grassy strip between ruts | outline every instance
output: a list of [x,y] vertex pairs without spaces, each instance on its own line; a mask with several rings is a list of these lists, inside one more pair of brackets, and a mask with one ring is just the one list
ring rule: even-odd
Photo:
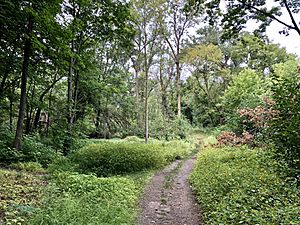
[[300,224],[300,191],[295,182],[282,178],[274,171],[275,163],[271,158],[268,153],[260,149],[250,150],[244,147],[238,148],[224,148],[218,149],[212,148],[204,149],[198,156],[196,165],[191,175],[190,180],[203,213],[205,224],[213,225],[230,224],[254,224],[269,225],[273,224],[296,225]]

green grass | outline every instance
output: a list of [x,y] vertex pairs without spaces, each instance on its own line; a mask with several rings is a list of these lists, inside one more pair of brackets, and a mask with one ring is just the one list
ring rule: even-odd
[[[33,162],[12,164],[10,168],[15,170],[4,170],[0,175],[5,185],[1,187],[0,216],[5,224],[28,224],[37,225],[45,224],[49,225],[64,224],[78,225],[85,224],[118,225],[137,225],[138,200],[143,192],[145,186],[155,171],[173,160],[186,157],[191,153],[192,147],[191,143],[176,140],[168,142],[153,140],[147,145],[137,138],[131,136],[128,140],[95,140],[81,141],[79,145],[86,145],[81,149],[72,153],[70,157],[57,156],[45,171],[40,164]],[[47,182],[41,181],[47,171]]]
[[144,170],[161,168],[163,166],[172,161],[186,157],[191,153],[191,144],[178,141],[164,142],[158,142],[148,144],[136,142],[126,142],[100,142],[96,144],[87,145],[87,146],[74,153],[70,158],[71,162],[75,165],[74,169],[79,172],[88,174],[90,173],[94,173],[98,176],[122,175],[134,172],[139,172]]
[[203,150],[198,156],[196,165],[190,178],[192,185],[203,213],[205,224],[213,225],[224,224],[259,224],[263,225],[268,224],[300,224],[300,191],[296,184],[280,177],[275,171],[275,163],[267,153],[260,149],[250,150],[244,147],[238,148],[229,148],[217,149],[211,148]]
[[86,175],[74,173],[60,173],[54,177],[52,184],[48,189],[48,193],[44,200],[44,207],[30,220],[29,224],[70,224],[74,225],[91,224],[121,225],[122,224],[131,225],[136,224],[137,212],[137,203],[145,185],[151,176],[152,172],[143,172],[143,173],[128,175],[124,177],[119,177],[99,178],[93,175]]

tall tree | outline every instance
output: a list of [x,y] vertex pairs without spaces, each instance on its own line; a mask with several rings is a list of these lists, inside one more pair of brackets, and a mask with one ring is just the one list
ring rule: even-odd
[[[300,11],[300,4],[298,0],[273,0],[272,7],[269,7],[269,2],[266,0],[235,0],[237,1],[227,0],[223,1],[219,0],[210,0],[206,1],[202,0],[195,0],[196,4],[198,8],[205,7],[209,17],[211,23],[212,22],[216,21],[218,16],[221,15],[221,21],[223,26],[226,31],[223,37],[228,38],[232,36],[232,35],[236,35],[244,28],[246,23],[250,20],[255,20],[260,22],[259,28],[259,32],[264,32],[267,26],[273,21],[275,21],[284,27],[279,31],[287,36],[292,29],[300,36],[300,21],[297,21],[297,15]],[[287,19],[281,16],[285,11],[288,15]],[[222,3],[225,3],[225,10],[221,7]]]
[[[221,123],[223,117],[219,104],[220,97],[223,93],[223,89],[224,85],[221,85],[227,80],[222,77],[223,73],[221,68],[223,55],[221,51],[218,46],[211,44],[207,45],[203,44],[190,48],[186,49],[186,53],[183,60],[190,68],[192,75],[189,79],[191,89],[197,92],[203,92],[206,102],[207,113],[211,121],[210,121],[212,125],[216,125]],[[199,105],[198,105],[198,107],[204,107]]]
[[193,10],[189,11],[185,11],[186,2],[181,0],[172,0],[166,2],[165,7],[165,11],[163,11],[164,15],[165,27],[162,29],[164,33],[164,38],[171,51],[171,55],[175,65],[176,71],[176,77],[175,77],[177,97],[177,114],[179,118],[181,115],[181,69],[182,71],[180,60],[180,56],[182,52],[183,47],[184,39],[187,38],[187,33],[188,29],[192,27],[195,23],[195,14]]
[[[20,1],[15,1],[11,4],[4,5],[8,7],[4,12],[4,15],[8,15],[8,18],[12,19],[15,23],[14,25],[9,21],[3,23],[5,29],[4,36],[9,37],[13,36],[20,37],[23,44],[22,50],[21,50],[23,57],[22,61],[21,78],[21,83],[20,87],[21,91],[20,95],[19,108],[18,118],[15,138],[13,143],[13,147],[17,150],[19,150],[22,136],[24,115],[26,106],[27,84],[27,79],[28,79],[31,61],[31,57],[35,55],[35,50],[39,45],[40,43],[38,39],[38,24],[42,23],[46,20],[51,21],[55,21],[55,16],[59,9],[59,1],[55,1],[50,4],[44,1],[22,1],[18,0]],[[4,84],[7,74],[4,74],[2,81]],[[13,39],[9,39],[8,42],[11,43]],[[39,17],[38,14],[42,14],[44,16]],[[8,13],[8,9],[13,10]]]
[[[141,73],[144,77],[144,126],[145,130],[144,134],[146,143],[148,142],[149,134],[149,111],[148,107],[149,89],[149,83],[148,85],[150,69],[154,62],[154,58],[158,51],[158,38],[160,33],[159,28],[159,20],[161,20],[161,14],[155,12],[160,5],[160,1],[148,1],[145,0],[141,1],[134,1],[134,7],[136,14],[135,24],[137,31],[135,42],[135,51],[136,53],[134,61],[134,66],[137,77],[139,72],[141,76]],[[136,91],[138,91],[138,84],[136,84]],[[136,82],[138,82],[138,78],[136,78]]]
[[[70,35],[68,44],[70,51],[68,62],[69,66],[68,75],[67,104],[68,105],[67,114],[67,118],[69,135],[67,136],[72,137],[72,127],[77,119],[79,102],[79,97],[81,94],[80,83],[82,70],[89,70],[86,66],[88,57],[92,57],[95,53],[95,46],[99,43],[107,41],[117,37],[125,43],[131,44],[132,31],[131,26],[128,22],[130,18],[129,4],[121,1],[114,1],[108,0],[104,1],[80,0],[73,0],[71,1],[65,1],[63,7],[64,11],[60,16]],[[68,149],[70,144],[69,138],[67,138],[65,148]]]

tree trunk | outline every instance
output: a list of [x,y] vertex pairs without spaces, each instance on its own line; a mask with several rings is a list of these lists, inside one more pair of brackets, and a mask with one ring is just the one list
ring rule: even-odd
[[149,117],[148,106],[148,73],[149,72],[145,71],[146,72],[145,77],[145,142],[148,143],[149,133],[148,122],[149,118],[147,117]]
[[[148,75],[149,70],[148,69],[147,52],[146,44],[145,44],[144,51],[144,60],[145,78],[145,110],[144,108],[145,112],[145,143],[148,143],[149,133],[149,120],[148,103],[148,79],[149,73]],[[145,34],[145,40],[147,40],[147,36]],[[146,43],[146,41],[144,42]]]
[[67,117],[68,125],[69,127],[73,122],[72,115],[73,115],[72,111],[73,105],[73,97],[72,99],[73,93],[73,71],[74,59],[72,58],[70,58],[70,62],[68,76],[68,92],[67,96],[68,100],[68,113]]
[[159,76],[160,82],[161,98],[161,105],[164,116],[169,117],[170,115],[169,116],[168,104],[166,86],[168,85],[164,84],[163,74],[162,67],[160,64]]
[[180,74],[180,66],[179,61],[177,61],[175,62],[176,66],[176,83],[177,99],[177,113],[178,117],[181,117],[181,91]]
[[11,97],[9,99],[10,103],[9,106],[10,104],[9,109],[10,109],[9,112],[9,117],[10,131],[14,130],[13,129],[13,101]]
[[26,88],[28,75],[28,71],[30,63],[30,58],[32,45],[31,36],[33,29],[33,18],[30,16],[28,20],[27,33],[28,37],[25,42],[24,48],[24,52],[22,68],[21,81],[21,91],[19,109],[18,118],[15,137],[13,144],[13,148],[14,148],[18,151],[20,148],[21,141],[22,137],[23,127],[24,114],[26,106]]

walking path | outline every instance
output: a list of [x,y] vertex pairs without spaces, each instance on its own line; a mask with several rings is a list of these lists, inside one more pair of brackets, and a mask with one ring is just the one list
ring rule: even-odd
[[140,203],[139,225],[201,225],[200,211],[199,210],[193,195],[192,196],[192,191],[188,181],[188,177],[193,167],[195,161],[194,157],[184,161],[178,160],[174,162],[163,170],[157,173],[152,179],[146,188],[144,196]]

